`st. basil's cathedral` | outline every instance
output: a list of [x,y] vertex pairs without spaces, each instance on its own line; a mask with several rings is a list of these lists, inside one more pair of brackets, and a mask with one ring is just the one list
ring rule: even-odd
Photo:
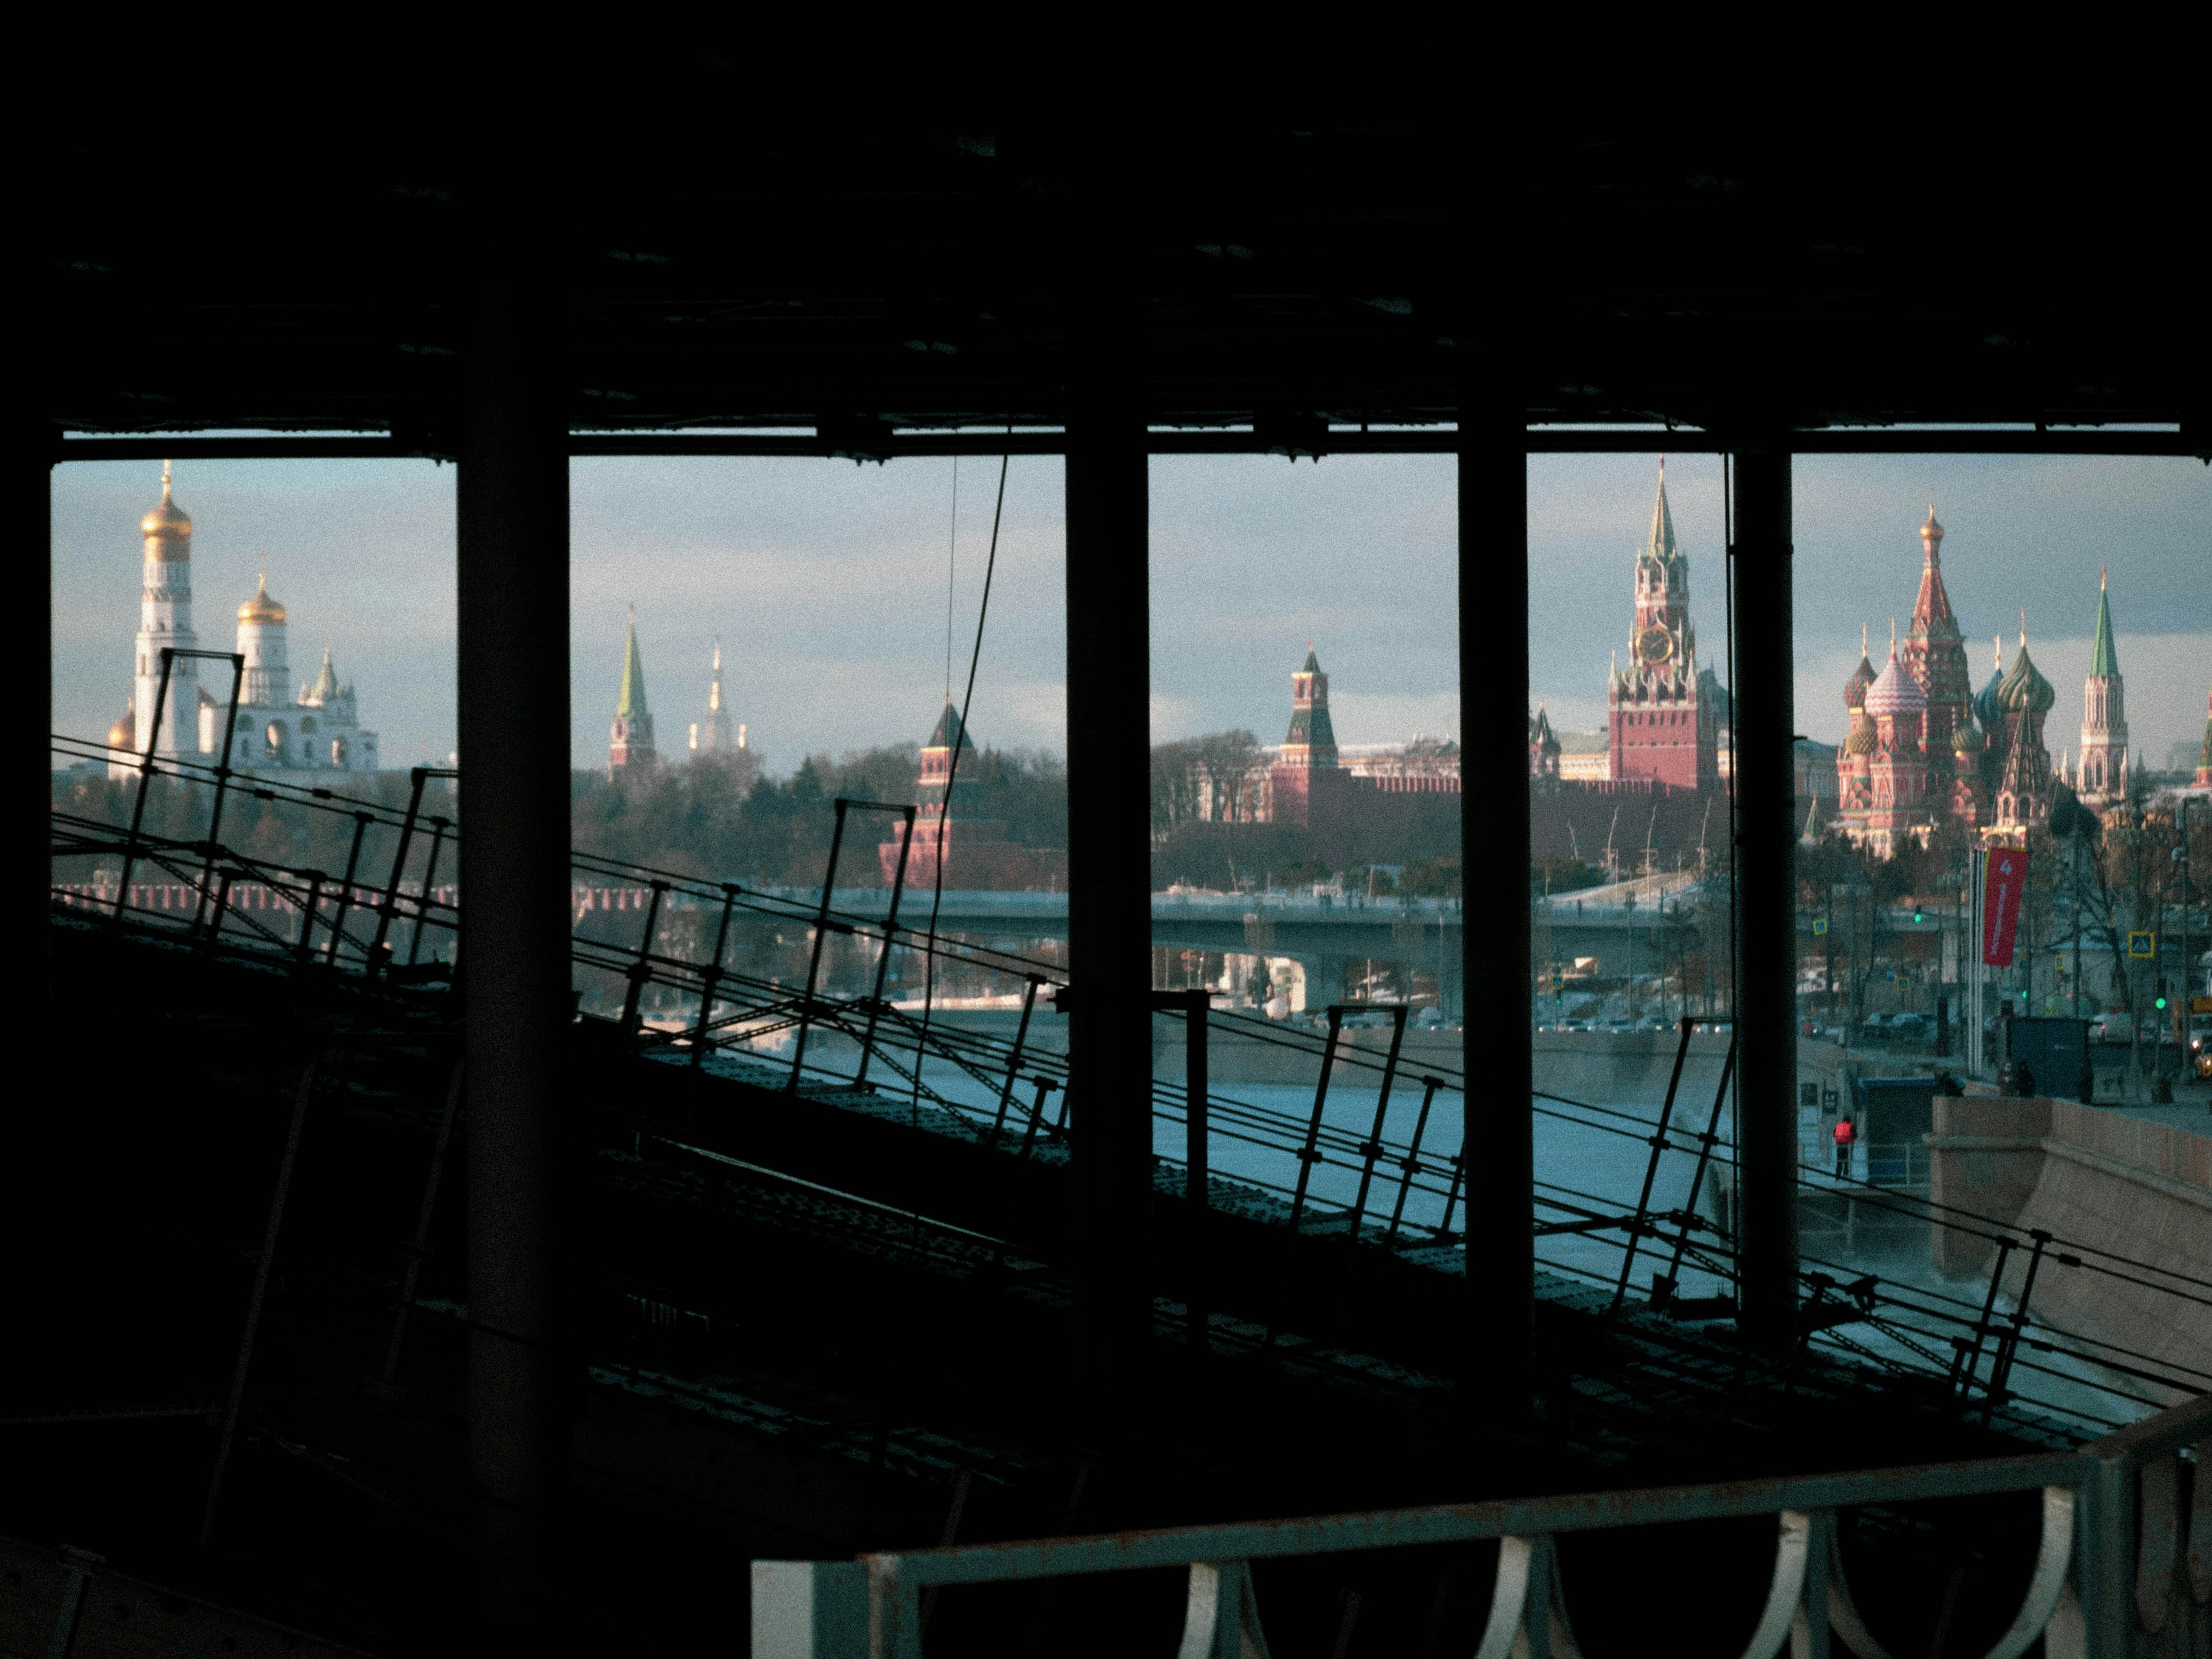
[[1866,650],[1842,690],[1850,729],[1838,754],[1837,828],[1848,839],[1886,856],[1912,842],[1924,847],[1939,824],[1948,820],[1986,838],[2010,840],[2050,820],[2058,790],[2070,787],[2093,811],[2119,802],[2127,793],[2130,768],[2124,694],[2107,595],[2101,580],[2091,665],[2085,684],[2080,759],[2072,772],[2054,764],[2045,738],[2045,723],[2056,702],[2056,691],[2029,656],[2024,614],[2014,659],[2006,667],[2001,635],[1995,642],[1990,679],[1973,693],[1961,633],[1944,586],[1940,562],[1944,530],[1931,508],[1920,532],[1923,552],[1920,587],[1901,649],[1893,631],[1888,659],[1878,673]]

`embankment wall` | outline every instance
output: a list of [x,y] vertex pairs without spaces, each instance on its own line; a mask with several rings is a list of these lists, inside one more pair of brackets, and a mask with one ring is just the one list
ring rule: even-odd
[[[2148,1273],[2118,1261],[2104,1262],[2128,1277],[2069,1267],[2045,1257],[2031,1299],[2030,1315],[2142,1353],[2164,1364],[2212,1373],[2212,1308],[2158,1288],[2168,1273],[2195,1280],[2212,1279],[2212,1138],[2061,1099],[1981,1097],[1937,1099],[1931,1146],[1932,1199],[2021,1236],[2041,1228],[2063,1243],[2112,1255],[2154,1269]],[[1964,1279],[1986,1275],[1996,1251],[1994,1243],[1956,1228],[1935,1229],[1934,1260],[1939,1272]],[[2014,1251],[2005,1274],[2005,1291],[2016,1298],[2024,1281],[2027,1250]],[[2212,1291],[2184,1285],[2191,1297],[2212,1297]]]

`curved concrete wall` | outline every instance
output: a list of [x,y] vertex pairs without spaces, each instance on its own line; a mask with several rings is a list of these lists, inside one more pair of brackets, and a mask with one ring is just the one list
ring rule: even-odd
[[[2212,1373],[2212,1309],[2155,1288],[2165,1274],[2212,1280],[2212,1138],[2062,1100],[1979,1097],[1936,1100],[1931,1161],[1933,1200],[1982,1215],[2021,1237],[2041,1228],[2058,1240],[2123,1256],[2160,1271],[2121,1268],[2145,1285],[2045,1259],[2031,1299],[2030,1316],[2139,1352],[2165,1364]],[[1987,1275],[1995,1245],[1941,1226],[1935,1231],[1935,1261],[1940,1272],[1960,1278]],[[2008,1263],[2004,1289],[2017,1298],[2024,1279],[2027,1251],[2018,1250]],[[2212,1291],[2184,1285],[2191,1296],[2212,1299]]]

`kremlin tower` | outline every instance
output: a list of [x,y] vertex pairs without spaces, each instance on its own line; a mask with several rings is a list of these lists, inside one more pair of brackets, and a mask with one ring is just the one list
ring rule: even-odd
[[[1049,887],[1057,891],[1065,872],[1059,854],[1025,847],[1008,838],[1005,821],[958,817],[957,807],[970,803],[977,793],[977,755],[957,708],[949,700],[921,752],[912,846],[903,877],[908,890],[930,890],[940,884],[948,890],[1010,890]],[[898,878],[902,843],[896,831],[877,848],[882,880],[887,887]]]
[[611,727],[610,775],[616,780],[640,778],[651,771],[657,763],[651,714],[648,709],[633,605],[629,612],[624,660],[616,714]]
[[1698,669],[1694,629],[1688,620],[1687,560],[1678,547],[1665,489],[1663,459],[1649,538],[1635,561],[1635,605],[1629,641],[1630,666],[1625,673],[1615,668],[1608,684],[1609,776],[1614,780],[1642,779],[1684,788],[1704,788],[1717,785],[1717,683]]
[[2124,683],[2118,660],[2105,574],[2100,570],[2100,587],[2091,662],[2084,688],[2084,715],[2081,731],[2081,756],[2072,782],[2084,805],[2099,811],[2125,798],[2128,736],[2124,707]]
[[1328,837],[1341,833],[1350,775],[1342,769],[1328,704],[1328,676],[1321,669],[1310,640],[1307,657],[1292,676],[1292,711],[1287,735],[1269,772],[1274,820],[1303,824]]

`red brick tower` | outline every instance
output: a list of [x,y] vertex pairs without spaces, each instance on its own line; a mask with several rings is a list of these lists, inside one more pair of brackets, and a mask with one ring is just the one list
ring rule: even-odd
[[1665,492],[1663,459],[1650,537],[1636,562],[1635,611],[1629,640],[1630,667],[1613,673],[1608,689],[1610,774],[1614,780],[1643,779],[1691,789],[1717,785],[1717,684],[1698,669],[1695,633],[1688,619],[1687,559],[1679,550]]
[[1304,824],[1325,837],[1340,833],[1350,791],[1350,776],[1341,769],[1328,706],[1328,676],[1320,667],[1310,641],[1304,665],[1292,674],[1292,711],[1288,733],[1270,773],[1275,820]]

